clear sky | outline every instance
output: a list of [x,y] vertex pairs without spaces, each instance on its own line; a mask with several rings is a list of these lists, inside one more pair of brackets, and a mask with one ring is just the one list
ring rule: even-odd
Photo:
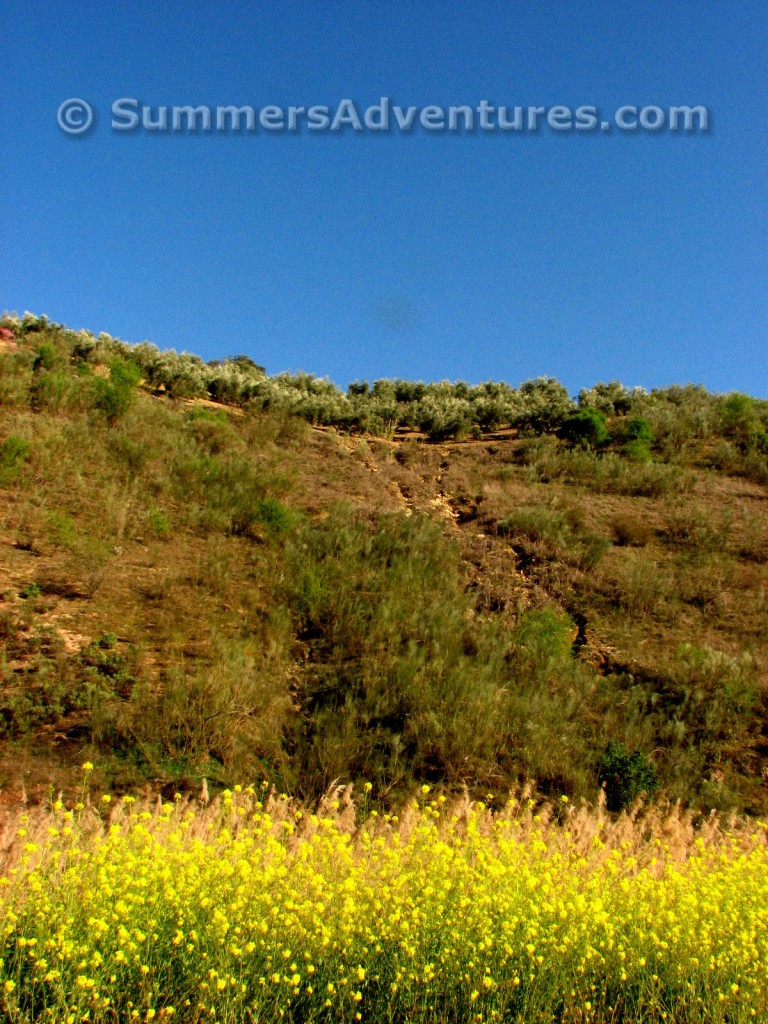
[[[544,374],[557,376],[573,393],[602,379],[649,387],[689,381],[768,398],[768,7],[756,2],[654,2],[353,0],[150,3],[4,1],[2,11],[0,308],[41,313],[69,326],[198,353],[207,360],[245,352],[272,372],[304,369],[338,382],[383,377],[520,381]],[[111,107],[116,99],[133,98],[150,107],[190,105],[330,106],[350,97],[361,112],[383,97],[398,105],[596,106],[609,117],[621,105],[705,105],[711,111],[709,132],[529,131],[339,131],[173,132],[113,131]],[[72,96],[88,100],[96,112],[94,126],[82,137],[69,137],[56,125],[59,105]]]

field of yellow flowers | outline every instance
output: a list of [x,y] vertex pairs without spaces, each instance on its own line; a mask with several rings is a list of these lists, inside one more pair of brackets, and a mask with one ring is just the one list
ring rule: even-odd
[[422,793],[395,815],[375,811],[365,793],[353,802],[349,789],[335,791],[314,812],[263,788],[236,788],[211,803],[181,799],[155,805],[86,792],[70,809],[60,800],[20,816],[7,828],[0,892],[0,1010],[8,1022],[255,1022],[365,1021],[680,1022],[768,1021],[768,847],[764,824],[708,822],[694,829],[691,818],[673,808],[611,818],[600,808],[538,807],[524,796],[497,807]]

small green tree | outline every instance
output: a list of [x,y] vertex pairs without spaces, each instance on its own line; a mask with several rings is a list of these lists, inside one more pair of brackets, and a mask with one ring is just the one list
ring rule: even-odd
[[598,768],[598,781],[605,788],[608,810],[620,811],[631,804],[642,793],[651,796],[658,787],[659,779],[656,770],[644,754],[638,751],[630,752],[621,742],[611,741],[602,755]]
[[730,394],[723,400],[721,414],[722,428],[726,436],[732,437],[740,447],[746,450],[756,449],[760,451],[768,450],[768,437],[765,426],[760,416],[761,404],[765,409],[765,403],[760,403],[747,395],[735,392]]
[[565,417],[558,432],[560,437],[572,446],[578,446],[586,448],[595,448],[606,442],[609,436],[606,424],[605,414],[598,409],[591,406]]
[[43,342],[37,347],[32,364],[33,373],[37,375],[43,372],[57,370],[63,367],[64,361],[54,345],[50,342]]
[[654,438],[654,433],[650,423],[642,417],[636,417],[629,420],[624,429],[625,442],[622,447],[622,454],[633,461],[638,462],[649,462],[651,455],[651,448]]
[[651,444],[654,439],[654,433],[651,424],[645,419],[641,417],[636,417],[629,420],[625,429],[625,435],[628,441],[639,440]]
[[136,365],[123,359],[118,358],[111,361],[109,365],[110,374],[108,379],[97,377],[93,379],[93,397],[94,405],[104,413],[108,422],[112,423],[126,412],[132,403],[135,393],[134,389],[140,378],[140,371]]

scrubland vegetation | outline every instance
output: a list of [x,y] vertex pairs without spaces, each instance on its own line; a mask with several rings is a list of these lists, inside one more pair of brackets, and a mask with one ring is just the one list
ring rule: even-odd
[[[476,386],[382,381],[341,391],[308,375],[269,377],[246,356],[214,363],[78,332],[29,316],[3,319],[0,384],[1,588],[0,782],[31,793],[66,784],[86,756],[99,763],[100,782],[118,790],[191,788],[263,777],[303,799],[315,799],[334,782],[371,781],[376,798],[395,801],[422,782],[482,792],[532,782],[540,793],[595,799],[612,763],[614,805],[651,791],[702,809],[766,811],[767,402],[685,386],[649,393],[601,383],[572,401],[553,380]],[[466,440],[433,440],[458,408]]]
[[[4,1014],[9,1021],[306,1020],[736,1021],[766,1018],[765,816],[768,811],[768,402],[688,385],[651,392],[602,383],[572,399],[554,379],[478,385],[381,381],[339,389],[308,374],[271,376],[245,355],[215,363],[80,332],[28,315],[0,320],[0,771]],[[96,764],[82,792],[82,762]]]

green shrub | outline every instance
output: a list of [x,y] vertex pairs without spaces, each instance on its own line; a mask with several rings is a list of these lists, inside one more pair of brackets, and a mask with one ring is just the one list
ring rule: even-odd
[[624,435],[628,441],[639,441],[646,442],[649,446],[654,441],[654,432],[652,426],[646,419],[640,417],[636,417],[629,420],[624,429]]
[[109,364],[109,378],[93,377],[92,382],[93,405],[103,413],[108,422],[113,423],[127,412],[134,398],[135,388],[140,378],[140,372],[137,365],[121,359],[114,359]]
[[225,410],[214,410],[203,407],[196,407],[191,409],[186,413],[185,418],[189,430],[198,445],[211,454],[218,454],[233,446],[236,440],[236,433]]
[[50,543],[69,550],[73,549],[76,543],[78,534],[76,525],[72,517],[65,513],[59,512],[51,512],[47,518],[47,533]]
[[764,523],[759,516],[749,509],[740,508],[737,524],[736,552],[740,557],[760,564],[768,562],[768,523]]
[[267,497],[258,502],[255,514],[256,520],[264,525],[273,533],[282,533],[291,529],[296,521],[295,515],[275,497]]
[[17,480],[24,464],[29,458],[30,448],[28,443],[22,438],[15,434],[10,434],[0,445],[0,486],[5,486]]
[[659,784],[658,773],[645,755],[638,751],[631,752],[619,741],[611,741],[601,757],[598,768],[598,781],[605,789],[607,807],[612,811],[620,811],[632,804],[635,799],[643,794],[647,797],[652,796]]
[[724,433],[734,439],[744,450],[768,451],[768,436],[765,431],[768,420],[768,411],[765,403],[760,403],[746,394],[732,393],[724,399],[722,406],[722,428]]
[[592,407],[588,407],[570,415],[564,419],[558,432],[559,436],[570,445],[588,448],[596,448],[608,440],[608,433],[605,414],[599,409]]
[[161,536],[167,533],[170,528],[170,518],[163,510],[152,504],[147,513],[147,523],[149,527],[156,535]]
[[38,375],[45,372],[50,372],[63,369],[65,361],[56,348],[51,342],[44,342],[37,347],[33,360],[32,365],[33,372]]
[[706,785],[707,780],[721,779],[727,788],[734,784],[743,786],[748,779],[753,779],[761,745],[765,710],[764,697],[758,678],[756,662],[747,654],[733,656],[704,645],[680,644],[666,664],[659,665],[655,674],[642,681],[635,680],[629,695],[643,696],[638,709],[640,715],[632,729],[650,729],[647,739],[659,752],[659,767],[669,797],[691,803],[705,795],[711,800],[716,792]]
[[632,462],[646,463],[650,461],[651,455],[651,449],[654,439],[654,432],[651,424],[647,419],[640,417],[634,417],[625,424],[621,433],[624,440],[621,449],[622,454]]
[[575,630],[575,626],[571,617],[562,611],[551,608],[530,610],[523,615],[512,635],[512,645],[517,654],[518,659],[529,669],[546,673],[554,666],[558,666],[571,657]]
[[57,722],[70,708],[67,691],[67,682],[63,679],[56,661],[41,654],[36,654],[28,658],[22,687],[3,685],[0,689],[0,737],[19,737],[44,724]]
[[745,450],[733,441],[722,439],[714,445],[710,455],[710,462],[713,467],[727,474],[744,477],[754,482],[764,486],[768,485],[768,460],[763,452],[756,450]]
[[144,440],[140,440],[123,433],[112,432],[108,440],[108,448],[110,453],[121,468],[127,471],[130,478],[134,478],[140,474],[146,465],[150,449],[148,445]]
[[82,649],[78,657],[79,673],[76,690],[78,702],[84,706],[100,705],[104,700],[115,699],[125,700],[130,697],[137,682],[137,660],[135,651],[130,650],[125,653],[116,650],[117,636],[114,632],[107,632],[102,634]]
[[642,463],[648,463],[651,458],[651,450],[649,441],[639,439],[629,441],[622,446],[622,454],[628,459],[633,462]]

